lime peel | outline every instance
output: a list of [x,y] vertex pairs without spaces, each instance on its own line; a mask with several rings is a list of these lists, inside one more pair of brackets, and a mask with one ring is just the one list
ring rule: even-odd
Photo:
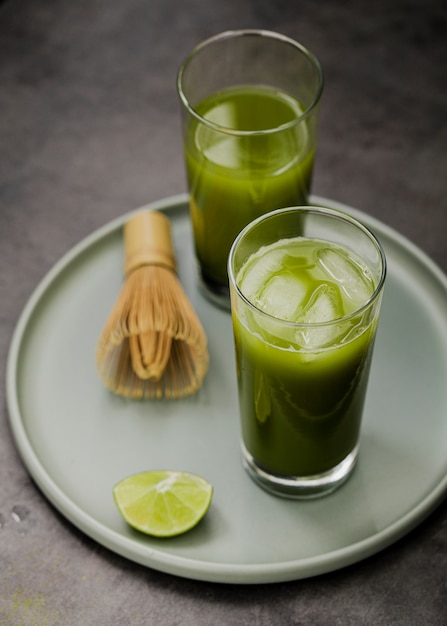
[[152,470],[134,474],[118,482],[113,489],[113,496],[118,510],[126,522],[135,529],[143,533],[158,537],[172,537],[186,532],[196,526],[207,512],[211,503],[213,492],[213,486],[202,477],[188,472],[168,470]]

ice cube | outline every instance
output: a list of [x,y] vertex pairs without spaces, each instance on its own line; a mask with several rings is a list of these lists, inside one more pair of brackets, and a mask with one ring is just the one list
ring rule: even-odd
[[307,285],[291,274],[282,274],[278,275],[274,275],[266,284],[256,301],[257,307],[275,317],[284,320],[291,321],[295,321],[297,312],[305,298],[307,293]]
[[300,321],[307,324],[318,324],[332,321],[343,316],[343,308],[340,293],[336,286],[332,284],[321,283],[313,292],[312,295],[302,313]]
[[356,263],[354,259],[350,259],[344,251],[338,251],[332,248],[323,248],[318,255],[320,264],[325,271],[340,287],[347,298],[353,303],[351,309],[353,310],[368,300],[372,293],[373,289],[373,282],[371,277],[367,273],[367,267],[363,268]]
[[303,310],[299,321],[303,324],[310,325],[297,330],[296,341],[306,349],[314,349],[323,347],[335,341],[342,330],[339,325],[331,323],[343,316],[343,308],[340,293],[336,286],[322,283],[316,288],[306,306]]
[[281,266],[282,259],[285,254],[280,250],[271,250],[263,254],[262,248],[246,262],[237,277],[237,281],[241,291],[249,301],[254,301],[259,296],[263,289],[266,282],[271,275],[278,271]]

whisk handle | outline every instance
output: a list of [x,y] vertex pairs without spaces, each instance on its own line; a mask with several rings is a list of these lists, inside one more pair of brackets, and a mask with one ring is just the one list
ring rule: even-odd
[[124,270],[126,275],[139,267],[146,265],[162,265],[175,271],[176,265],[169,219],[163,213],[156,211],[142,211],[135,214],[124,226],[124,239],[125,257]]

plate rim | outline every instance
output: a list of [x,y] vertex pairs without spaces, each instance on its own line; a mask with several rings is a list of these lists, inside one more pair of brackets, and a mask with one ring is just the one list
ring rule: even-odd
[[[188,194],[182,193],[151,202],[115,218],[96,229],[68,250],[48,271],[33,290],[16,322],[8,350],[6,368],[6,394],[7,416],[15,444],[25,467],[43,494],[66,519],[92,539],[112,551],[143,566],[186,578],[211,582],[239,584],[252,584],[282,582],[312,577],[342,568],[360,561],[384,549],[407,534],[431,514],[447,493],[447,474],[437,482],[428,494],[406,513],[381,530],[361,540],[326,553],[287,562],[246,564],[217,563],[183,557],[148,546],[143,550],[141,545],[100,522],[70,499],[68,495],[60,488],[40,461],[26,432],[16,390],[20,351],[27,327],[38,304],[57,276],[86,250],[120,228],[131,215],[142,210],[180,210],[188,201]],[[439,265],[409,239],[385,223],[349,205],[317,195],[312,195],[309,204],[330,207],[353,215],[364,222],[370,228],[379,230],[395,242],[426,268],[440,283],[447,294],[447,277]]]

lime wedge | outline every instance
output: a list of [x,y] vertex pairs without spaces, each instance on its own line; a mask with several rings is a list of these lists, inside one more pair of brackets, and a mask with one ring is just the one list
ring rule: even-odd
[[143,472],[127,477],[115,485],[113,489],[114,500],[120,513],[128,524],[140,532],[159,537],[170,537],[181,534],[193,528],[204,517],[211,503],[213,488],[211,484],[201,477],[191,473],[178,471],[158,470]]

